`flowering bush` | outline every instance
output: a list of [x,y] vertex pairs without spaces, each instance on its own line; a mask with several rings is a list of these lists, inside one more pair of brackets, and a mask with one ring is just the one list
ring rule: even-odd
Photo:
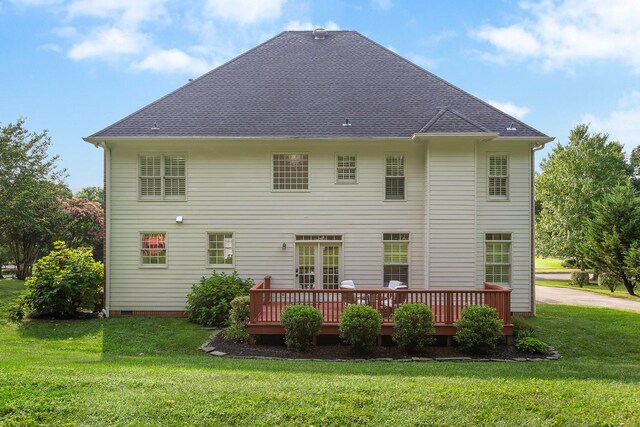
[[105,234],[105,229],[104,212],[98,202],[94,202],[83,198],[70,198],[60,200],[65,217],[64,232],[63,238],[69,247],[73,248],[84,247],[92,247],[95,260],[103,260],[103,246]]

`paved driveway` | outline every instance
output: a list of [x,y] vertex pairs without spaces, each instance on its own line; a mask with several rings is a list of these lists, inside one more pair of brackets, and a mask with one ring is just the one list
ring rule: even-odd
[[536,298],[536,302],[546,304],[561,304],[570,305],[593,306],[631,310],[640,312],[640,301],[636,301],[613,297],[605,295],[573,289],[535,286]]

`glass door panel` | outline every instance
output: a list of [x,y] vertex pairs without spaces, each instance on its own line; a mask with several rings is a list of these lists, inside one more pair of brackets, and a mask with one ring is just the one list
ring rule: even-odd
[[313,289],[315,286],[315,275],[316,253],[316,244],[306,245],[307,244],[297,245],[297,264],[298,266],[296,272],[299,288],[304,289]]
[[322,245],[322,272],[323,270],[322,283],[324,289],[338,289],[340,278],[339,274],[340,260],[340,246],[328,246]]

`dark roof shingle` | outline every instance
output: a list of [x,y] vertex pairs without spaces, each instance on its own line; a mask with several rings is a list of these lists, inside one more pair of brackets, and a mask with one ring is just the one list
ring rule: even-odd
[[[310,31],[286,31],[97,133],[91,137],[270,137],[327,138],[361,137],[366,138],[409,137],[418,132],[440,133],[492,132],[513,137],[546,137],[542,133],[428,72],[354,31],[329,31],[325,39],[316,40]],[[341,126],[347,118],[352,126]],[[506,131],[513,123],[516,131]],[[151,130],[155,123],[159,129]]]

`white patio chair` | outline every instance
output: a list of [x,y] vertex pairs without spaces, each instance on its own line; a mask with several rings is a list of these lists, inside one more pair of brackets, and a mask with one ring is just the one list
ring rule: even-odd
[[[349,304],[366,305],[367,303],[366,299],[362,295],[354,293],[343,293],[343,300],[345,304]],[[353,280],[343,280],[340,285],[340,289],[346,290],[350,290],[355,291],[356,287]]]

